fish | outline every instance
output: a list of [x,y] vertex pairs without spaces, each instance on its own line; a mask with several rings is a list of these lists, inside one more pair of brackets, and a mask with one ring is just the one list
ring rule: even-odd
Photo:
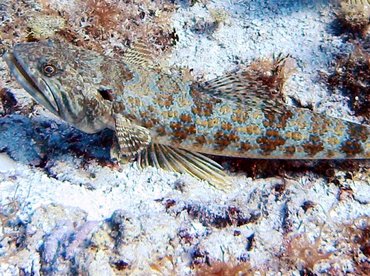
[[3,56],[11,73],[24,89],[40,104],[57,116],[82,131],[88,133],[95,133],[107,128],[115,131],[115,138],[111,148],[111,157],[120,160],[136,160],[141,167],[152,166],[166,170],[189,174],[196,178],[208,181],[212,185],[220,189],[228,189],[233,181],[220,165],[206,155],[214,155],[244,158],[274,159],[370,159],[370,126],[347,121],[285,104],[261,86],[257,89],[251,89],[251,81],[243,71],[228,74],[209,81],[198,82],[184,79],[180,74],[170,73],[162,68],[145,44],[139,43],[128,50],[119,60],[54,39],[49,40],[17,44]]

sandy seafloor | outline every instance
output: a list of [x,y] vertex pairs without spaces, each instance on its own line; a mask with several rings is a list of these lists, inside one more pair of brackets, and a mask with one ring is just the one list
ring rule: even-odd
[[[368,241],[370,206],[370,193],[369,166],[364,160],[354,172],[333,167],[336,182],[307,170],[284,176],[252,179],[241,172],[233,175],[234,187],[228,192],[221,191],[191,177],[150,168],[141,171],[133,164],[111,166],[109,160],[109,146],[103,143],[111,133],[107,131],[94,135],[84,134],[59,120],[39,106],[35,106],[29,114],[16,112],[0,116],[0,275],[78,274],[101,275],[127,274],[138,275],[192,275],[198,273],[210,273],[213,269],[221,271],[219,275],[240,272],[260,274],[308,275],[312,273],[338,275],[347,273],[360,274],[370,267],[370,260],[364,249]],[[300,100],[303,105],[312,104],[316,111],[353,121],[362,120],[353,116],[344,96],[330,93],[324,84],[318,80],[320,70],[328,71],[336,54],[350,51],[352,46],[330,30],[335,17],[331,4],[326,1],[257,1],[219,0],[207,2],[207,7],[199,3],[191,7],[183,6],[174,13],[172,20],[179,38],[168,63],[193,68],[195,74],[204,75],[208,80],[236,68],[238,63],[260,57],[270,57],[275,53],[291,54],[297,64],[297,70],[287,83],[285,91],[288,103],[292,103],[289,97]],[[210,17],[208,8],[222,8],[229,13],[228,20],[211,35],[196,34],[188,28],[196,19]],[[8,75],[5,64],[0,61],[1,82],[15,95],[19,105],[30,106],[33,101]]]

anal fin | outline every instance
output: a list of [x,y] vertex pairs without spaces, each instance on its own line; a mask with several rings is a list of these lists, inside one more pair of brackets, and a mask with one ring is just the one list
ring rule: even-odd
[[231,187],[231,179],[223,170],[222,166],[209,158],[199,153],[194,152],[190,152],[186,150],[175,148],[169,146],[153,143],[138,155],[138,163],[141,168],[149,166],[153,166],[164,170],[188,174],[199,180],[204,180],[210,183],[210,185],[222,190],[229,190]]

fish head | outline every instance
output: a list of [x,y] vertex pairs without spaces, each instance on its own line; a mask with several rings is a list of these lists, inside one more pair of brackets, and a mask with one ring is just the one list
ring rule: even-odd
[[103,74],[99,69],[101,65],[104,61],[104,57],[90,51],[85,50],[54,40],[15,44],[12,51],[8,51],[3,58],[8,65],[11,73],[21,85],[37,102],[62,119],[83,131],[89,133],[94,133],[106,128],[114,128],[114,121],[111,114],[112,102],[104,98],[101,93],[102,86]]

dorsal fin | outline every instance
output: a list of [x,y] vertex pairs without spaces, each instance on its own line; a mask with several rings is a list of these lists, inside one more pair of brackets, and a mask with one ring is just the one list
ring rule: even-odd
[[186,151],[182,149],[174,148],[164,145],[153,143],[151,145],[140,153],[138,157],[138,163],[140,167],[153,166],[164,170],[182,173],[186,173],[197,179],[208,181],[213,186],[222,190],[228,190],[231,186],[231,179],[223,170],[222,166],[209,158],[199,153]]
[[244,71],[240,72],[232,73],[225,76],[219,77],[209,81],[193,85],[194,89],[213,97],[224,99],[244,104],[247,108],[250,107],[262,106],[275,112],[281,113],[286,109],[286,105],[280,92],[276,89],[272,89],[261,81],[258,77],[253,78],[250,74],[246,75]]
[[148,48],[148,47],[144,42],[140,41],[135,43],[133,47],[129,48],[124,54],[123,57],[123,61],[124,61],[130,64],[138,66],[144,66],[147,68],[152,68],[156,67],[155,58],[153,54]]
[[250,77],[246,78],[242,72],[235,73],[230,73],[224,76],[218,77],[214,79],[200,83],[199,86],[203,91],[206,91],[216,97],[233,99],[242,102],[249,97],[257,97],[267,99],[271,98],[269,89],[266,85],[261,82],[258,78],[254,79]]
[[295,70],[295,61],[288,55],[279,54],[273,56],[272,60],[266,59],[259,59],[254,61],[246,68],[237,72],[228,74],[224,76],[216,78],[212,80],[197,84],[194,88],[211,96],[238,102],[242,103],[248,106],[259,104],[266,108],[273,109],[277,112],[284,111],[287,106],[284,101],[283,90],[285,81]]

